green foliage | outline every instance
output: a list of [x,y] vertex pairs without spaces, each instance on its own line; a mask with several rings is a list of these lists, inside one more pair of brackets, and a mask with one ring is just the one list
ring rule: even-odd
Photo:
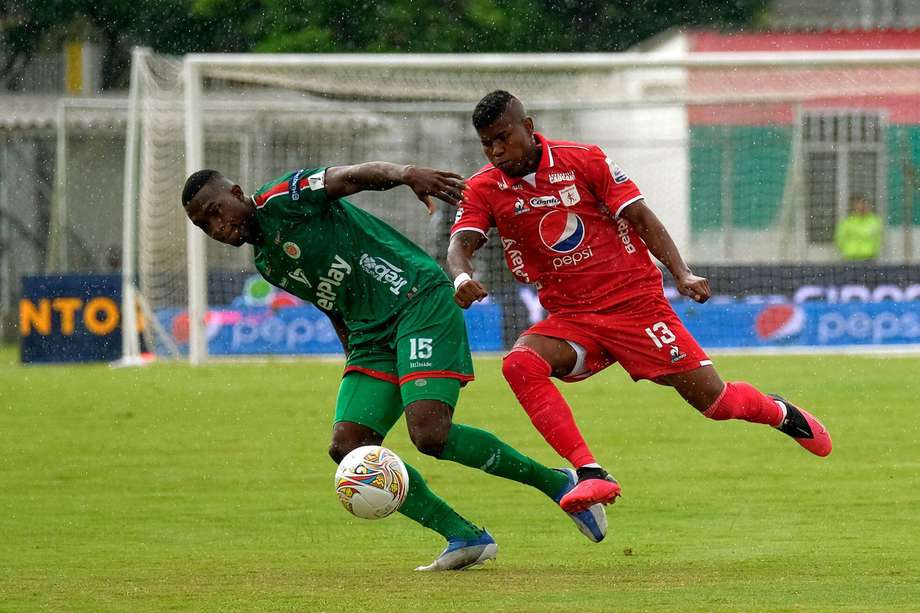
[[756,25],[768,0],[645,0],[613,3],[602,0],[400,0],[386,2],[331,0],[319,1],[291,0],[1,0],[0,5],[0,31],[6,50],[0,85],[19,74],[31,54],[40,48],[59,49],[63,40],[90,38],[98,40],[106,52],[105,87],[124,86],[130,46],[144,44],[162,53],[215,52],[535,52],[618,51],[674,26],[737,27]]
[[[920,600],[920,478],[917,461],[919,360],[844,356],[721,357],[717,362],[723,375],[783,392],[821,415],[834,437],[836,449],[828,459],[815,458],[784,436],[760,425],[705,420],[664,387],[633,382],[617,367],[564,390],[593,449],[624,485],[624,497],[609,509],[610,531],[604,543],[590,544],[549,500],[534,490],[414,451],[401,419],[386,443],[421,470],[434,490],[472,520],[486,524],[500,543],[499,559],[482,570],[438,576],[413,574],[411,567],[432,560],[444,545],[438,536],[398,516],[375,522],[353,519],[336,503],[332,483],[334,466],[326,454],[341,364],[309,361],[206,365],[159,364],[142,369],[111,369],[104,365],[22,367],[10,351],[0,352],[0,610],[150,611],[457,611],[913,611]],[[479,359],[476,380],[462,392],[456,420],[486,428],[550,466],[560,462],[534,430],[501,378],[499,359]]]
[[235,21],[224,16],[212,19],[192,13],[190,0],[110,0],[102,2],[85,0],[3,0],[0,10],[0,31],[6,56],[0,56],[0,87],[19,74],[33,53],[40,50],[57,51],[69,40],[89,40],[100,44],[107,59],[103,66],[103,87],[125,86],[131,47],[136,45],[149,46],[160,52],[177,54],[208,50],[246,51],[250,46],[237,38]]
[[710,27],[740,26],[752,23],[764,8],[765,1],[714,2],[703,0],[676,2],[663,0],[623,3],[612,3],[601,0],[512,0],[505,2],[490,0],[407,0],[393,2],[347,2],[339,0],[315,2],[267,0],[239,3],[232,0],[199,0],[193,5],[196,14],[212,18],[235,12],[241,35],[254,42],[253,50],[300,52],[548,52],[621,50],[667,28],[691,25]]

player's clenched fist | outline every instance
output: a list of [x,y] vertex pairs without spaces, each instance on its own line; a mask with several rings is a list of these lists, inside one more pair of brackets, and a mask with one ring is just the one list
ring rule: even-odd
[[483,284],[471,278],[462,279],[458,278],[459,283],[455,283],[455,293],[454,300],[460,307],[466,309],[475,301],[479,301],[488,296],[488,292]]
[[690,273],[676,279],[677,288],[679,293],[692,299],[697,302],[702,303],[706,302],[711,296],[711,290],[709,284],[708,279]]

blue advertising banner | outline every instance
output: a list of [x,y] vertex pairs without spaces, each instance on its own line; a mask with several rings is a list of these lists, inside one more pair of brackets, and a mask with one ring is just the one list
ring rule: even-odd
[[675,310],[698,341],[705,348],[781,347],[790,346],[813,347],[914,344],[920,343],[920,301],[909,302],[843,303],[831,304],[824,302],[765,304],[753,304],[737,303],[700,305],[684,302],[674,305]]
[[22,295],[19,306],[21,360],[25,363],[35,362],[111,361],[121,356],[120,304],[121,300],[121,279],[119,275],[50,275],[22,277]]
[[[206,331],[209,353],[213,355],[260,355],[338,354],[342,352],[340,343],[333,327],[324,313],[309,303],[281,308],[255,307],[242,306],[209,310],[206,319]],[[465,312],[472,351],[498,351],[503,348],[501,307],[495,304],[475,305]],[[172,332],[182,352],[187,351],[188,321],[186,312],[178,309],[166,309],[158,312],[158,319],[165,329]]]

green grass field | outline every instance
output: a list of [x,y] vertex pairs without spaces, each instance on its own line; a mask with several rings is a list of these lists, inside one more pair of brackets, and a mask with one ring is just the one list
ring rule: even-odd
[[[781,391],[821,415],[835,439],[835,451],[828,459],[816,459],[778,432],[745,423],[714,423],[699,416],[668,390],[648,383],[634,384],[617,367],[565,390],[594,449],[624,486],[624,498],[609,509],[610,533],[602,544],[588,543],[561,512],[538,492],[458,465],[438,462],[413,450],[401,421],[387,443],[426,475],[433,488],[470,519],[488,527],[501,545],[497,562],[463,573],[418,574],[411,568],[430,561],[443,548],[441,538],[398,515],[375,523],[352,518],[337,504],[332,489],[334,466],[325,453],[341,364],[316,362],[221,364],[194,369],[177,363],[114,371],[105,366],[23,367],[9,348],[0,355],[0,610],[244,610],[411,611],[415,610],[594,611],[622,610],[761,611],[920,610],[920,359],[863,357],[723,357],[715,362],[725,378],[745,378],[764,389]],[[477,380],[462,394],[456,420],[484,427],[551,466],[559,464],[501,381],[498,359],[480,359]]]

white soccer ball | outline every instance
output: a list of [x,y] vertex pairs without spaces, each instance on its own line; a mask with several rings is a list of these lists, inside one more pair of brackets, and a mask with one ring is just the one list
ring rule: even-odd
[[404,463],[395,453],[384,447],[372,445],[357,448],[350,452],[340,463],[335,475],[335,490],[340,502],[349,512],[358,517],[366,519],[378,519],[388,516],[398,509],[405,499],[409,485],[409,476]]

